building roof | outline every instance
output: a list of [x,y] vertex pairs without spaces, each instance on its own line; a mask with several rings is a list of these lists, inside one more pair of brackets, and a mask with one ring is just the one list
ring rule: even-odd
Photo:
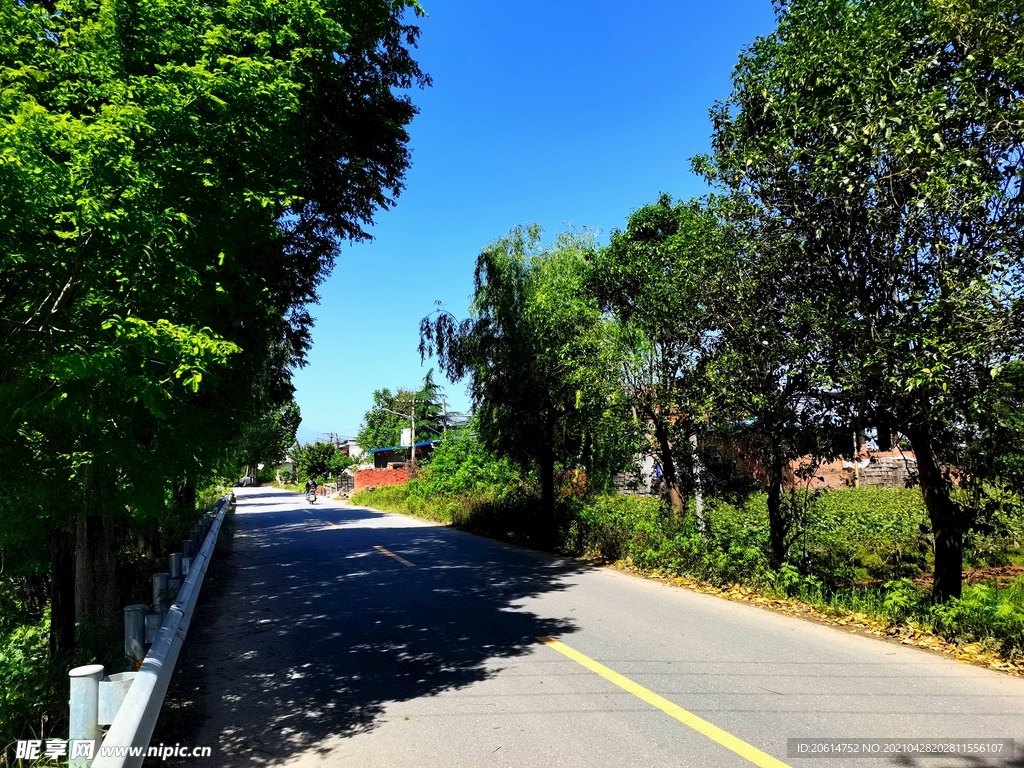
[[[373,454],[380,453],[386,453],[394,451],[404,451],[409,446],[392,446],[390,447],[378,448],[367,451],[367,453]],[[440,443],[440,440],[427,440],[429,441],[417,442],[414,446],[418,448],[432,446]]]

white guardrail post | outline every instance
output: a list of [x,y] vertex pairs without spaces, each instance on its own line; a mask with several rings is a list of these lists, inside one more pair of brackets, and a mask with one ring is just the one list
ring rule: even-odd
[[[69,740],[87,740],[98,741],[101,734],[99,723],[99,684],[104,675],[104,666],[99,664],[92,664],[78,667],[70,670],[70,707]],[[89,765],[88,758],[72,754],[69,760],[69,765],[75,768]]]
[[[212,555],[224,516],[229,508],[232,496],[229,492],[193,531],[191,552],[172,560],[170,574],[161,574],[154,586],[155,609],[166,598],[169,580],[172,587],[171,603],[138,672],[113,675],[100,681],[103,666],[93,665],[70,671],[73,687],[71,701],[72,723],[70,738],[95,739],[99,734],[98,724],[110,723],[110,727],[91,761],[91,768],[137,768],[143,763],[179,653],[188,629],[207,567]],[[126,607],[126,653],[137,658],[143,646],[141,636],[145,625],[145,605]],[[102,755],[112,747],[141,748],[138,755]],[[180,589],[173,598],[174,580],[183,578]],[[90,761],[72,761],[71,765],[89,765]],[[79,693],[76,697],[74,685],[77,680]],[[183,566],[178,575],[178,562]]]

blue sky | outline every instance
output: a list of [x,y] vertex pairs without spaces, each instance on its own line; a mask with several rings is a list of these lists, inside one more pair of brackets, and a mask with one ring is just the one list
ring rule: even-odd
[[[730,92],[730,74],[741,49],[774,28],[774,13],[768,0],[715,3],[660,0],[573,2],[562,0],[491,2],[484,0],[422,0],[430,17],[423,19],[418,58],[434,86],[411,94],[420,111],[411,128],[412,165],[396,207],[377,216],[373,242],[344,247],[335,272],[322,287],[309,365],[295,374],[296,397],[304,417],[298,438],[305,443],[331,431],[354,435],[376,389],[415,386],[432,363],[421,366],[417,352],[418,324],[439,299],[457,316],[465,316],[475,258],[481,247],[521,223],[537,221],[551,237],[568,223],[599,228],[603,235],[624,224],[630,212],[665,192],[684,199],[707,191],[689,169],[689,157],[708,150],[710,130],[707,108]],[[452,408],[468,409],[464,383],[446,385]]]

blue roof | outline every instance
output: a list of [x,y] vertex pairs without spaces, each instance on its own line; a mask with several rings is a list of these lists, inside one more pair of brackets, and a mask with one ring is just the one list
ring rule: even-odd
[[[407,446],[393,446],[369,450],[366,452],[372,454],[406,450]],[[438,440],[427,440],[429,441],[418,442],[414,445],[418,448],[436,445],[442,441]]]

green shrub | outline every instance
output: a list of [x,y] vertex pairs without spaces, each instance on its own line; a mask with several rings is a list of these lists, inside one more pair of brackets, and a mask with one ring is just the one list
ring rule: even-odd
[[549,548],[551,544],[550,535],[553,521],[540,519],[538,512],[540,508],[539,495],[524,487],[508,490],[500,496],[485,496],[469,499],[453,520],[454,525],[469,531],[526,545]]
[[457,513],[468,502],[459,498],[440,497],[430,498],[412,494],[409,484],[375,488],[371,490],[363,490],[353,494],[350,500],[354,505],[363,505],[383,510],[413,515],[443,523],[451,523]]
[[76,634],[76,651],[72,654],[60,654],[52,659],[49,655],[49,610],[39,622],[19,626],[0,638],[0,755],[6,754],[5,748],[18,739],[56,737],[67,738],[69,683],[67,673],[73,667],[91,663],[103,663],[108,673],[126,671],[128,662],[123,655],[123,628],[119,622],[90,626],[78,626]]
[[[49,616],[38,623],[18,627],[0,640],[0,749],[19,739],[40,738],[41,727],[49,735],[54,724],[50,720],[66,706],[67,667],[50,663],[48,647]],[[67,734],[57,733],[61,738]]]
[[655,499],[618,495],[609,495],[589,499],[579,507],[570,526],[569,546],[573,551],[597,556],[610,561],[631,557],[635,561],[650,561],[652,552],[660,547],[669,532],[665,528],[668,517],[660,501]]
[[927,616],[929,600],[927,595],[916,587],[910,579],[904,578],[886,583],[883,588],[883,594],[881,607],[883,615],[897,623],[902,623],[912,619],[918,619]]
[[409,481],[409,491],[412,496],[424,498],[467,496],[476,497],[499,497],[507,492],[520,486],[520,475],[512,463],[487,451],[476,438],[463,431],[453,433],[434,448],[428,464],[424,467],[419,476]]
[[1024,657],[1024,576],[1020,576],[1002,590],[988,584],[966,585],[961,597],[952,599],[931,609],[937,631],[952,641],[961,642],[983,641],[990,638],[998,642],[1002,653],[1012,658]]
[[416,476],[403,485],[378,488],[353,494],[351,502],[387,510],[414,515],[446,523],[451,523],[489,535],[503,535],[510,531],[524,532],[532,528],[531,515],[536,506],[536,500],[524,484],[518,471],[512,463],[489,452],[466,429],[455,432],[435,447],[429,461]]
[[723,502],[711,502],[705,507],[708,538],[700,536],[693,519],[677,519],[663,503],[656,499],[613,495],[589,497],[579,505],[566,540],[567,549],[612,561],[629,558],[638,566],[673,574],[694,576],[714,583],[765,582],[767,566],[764,550],[766,535],[758,523],[756,505],[752,513],[746,506],[737,507]]

